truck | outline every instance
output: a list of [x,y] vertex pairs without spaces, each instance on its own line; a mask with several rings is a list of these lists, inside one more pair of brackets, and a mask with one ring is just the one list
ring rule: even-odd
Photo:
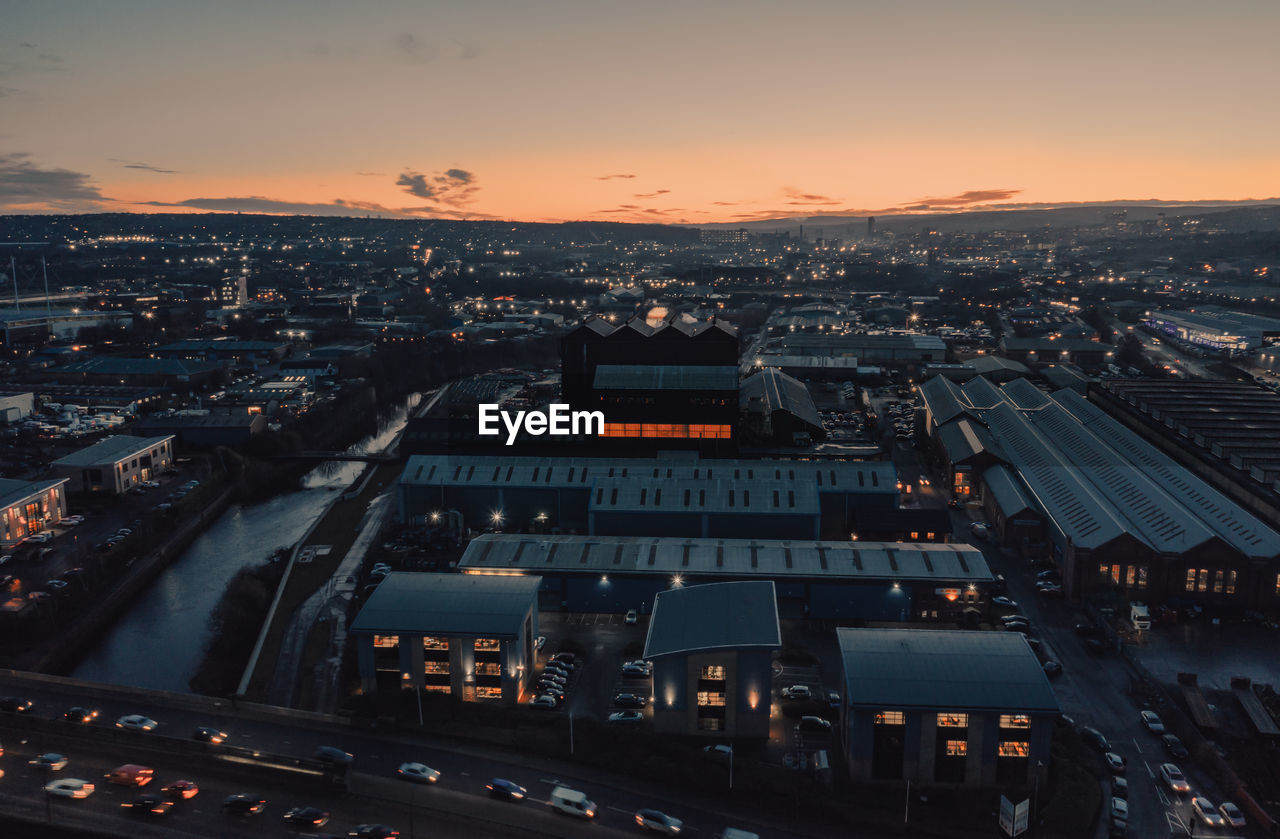
[[1130,608],[1130,621],[1135,630],[1148,630],[1151,626],[1151,616],[1148,608],[1144,603],[1133,602]]

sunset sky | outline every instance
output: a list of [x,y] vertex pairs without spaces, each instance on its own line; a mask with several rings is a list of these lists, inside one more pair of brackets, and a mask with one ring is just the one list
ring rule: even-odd
[[1134,199],[1233,200],[1280,196],[1279,5],[1275,0],[1103,0],[750,2],[559,0],[340,3],[317,0],[41,2],[0,1],[0,212],[225,210],[539,220],[649,220],[692,223],[773,217]]

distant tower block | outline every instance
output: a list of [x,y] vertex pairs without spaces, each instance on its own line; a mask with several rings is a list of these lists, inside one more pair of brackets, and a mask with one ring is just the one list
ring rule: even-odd
[[875,231],[876,219],[873,215],[867,218],[867,238],[870,239],[875,237]]

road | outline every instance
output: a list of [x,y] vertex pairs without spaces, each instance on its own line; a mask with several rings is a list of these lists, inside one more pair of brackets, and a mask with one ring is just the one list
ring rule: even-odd
[[[971,540],[984,554],[993,571],[1005,574],[1010,597],[1018,603],[1017,612],[1030,618],[1034,636],[1043,643],[1042,658],[1058,660],[1064,673],[1052,682],[1063,712],[1079,726],[1093,726],[1106,736],[1115,752],[1126,758],[1129,784],[1129,837],[1191,835],[1190,796],[1174,796],[1158,779],[1159,766],[1167,761],[1177,763],[1190,782],[1194,793],[1209,798],[1216,806],[1226,799],[1222,791],[1190,760],[1175,761],[1164,750],[1160,738],[1146,729],[1139,716],[1140,709],[1130,694],[1130,671],[1120,655],[1112,650],[1099,657],[1089,653],[1075,631],[1075,624],[1088,622],[1084,612],[1059,599],[1045,599],[1034,590],[1035,570],[1027,562],[1005,554],[989,541]],[[1239,835],[1231,830],[1215,830],[1198,823],[1193,835],[1206,837]],[[964,511],[956,511],[955,534],[968,534],[969,517]],[[1099,825],[1098,837],[1108,835],[1105,818]],[[1104,784],[1104,808],[1110,804],[1110,788]]]
[[1171,371],[1180,371],[1181,375],[1189,375],[1199,378],[1210,379],[1217,378],[1208,368],[1207,362],[1182,352],[1168,340],[1154,336],[1140,327],[1118,321],[1111,322],[1117,336],[1132,335],[1142,343],[1144,350],[1153,363],[1171,368]]
[[[710,837],[730,824],[771,837],[830,836],[830,825],[807,824],[790,814],[763,812],[743,802],[703,802],[693,797],[590,767],[506,752],[482,745],[419,741],[406,734],[295,722],[283,712],[273,717],[231,711],[211,712],[196,710],[203,700],[146,691],[101,690],[95,695],[81,684],[56,681],[34,687],[17,674],[0,674],[0,695],[19,695],[35,701],[34,716],[53,719],[73,704],[87,704],[102,712],[97,725],[110,726],[117,717],[130,713],[147,714],[161,723],[155,734],[136,734],[140,748],[169,736],[182,743],[164,743],[144,757],[164,784],[179,777],[194,780],[208,793],[181,805],[171,814],[173,827],[192,830],[213,815],[208,805],[233,792],[250,792],[268,799],[268,813],[254,819],[255,835],[290,835],[283,831],[259,831],[256,825],[278,825],[284,809],[294,806],[319,806],[334,812],[334,826],[367,821],[387,821],[407,835],[410,813],[424,824],[429,817],[433,836],[510,836],[542,831],[551,836],[576,836],[588,828],[595,835],[624,831],[634,836],[631,814],[643,807],[658,809],[685,820],[687,835]],[[319,745],[334,745],[356,755],[353,795],[335,796],[316,793],[314,779],[298,782],[289,772],[248,788],[237,772],[201,756],[179,756],[195,726],[215,726],[231,734],[227,745],[308,759]],[[7,773],[2,790],[30,806],[44,807],[39,776],[25,766],[30,755],[52,749],[68,755],[72,763],[62,775],[96,781],[117,764],[145,761],[127,748],[78,738],[75,726],[67,725],[70,740],[31,733],[18,715],[0,714],[0,741],[7,750],[0,763]],[[542,804],[558,781],[584,791],[601,806],[597,824],[583,825],[556,814]],[[407,761],[421,761],[444,773],[440,784],[424,789],[393,779],[396,767]],[[506,777],[529,788],[529,800],[518,806],[492,800],[483,785],[491,777]],[[108,817],[127,793],[101,790],[86,801],[57,802],[58,812],[80,808]],[[135,735],[122,733],[124,745]],[[475,826],[483,818],[484,832]]]

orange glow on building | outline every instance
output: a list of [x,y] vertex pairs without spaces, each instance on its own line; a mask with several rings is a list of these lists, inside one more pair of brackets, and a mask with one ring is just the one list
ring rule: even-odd
[[683,424],[661,423],[611,423],[605,422],[601,437],[637,438],[725,439],[731,439],[731,426],[723,424]]

